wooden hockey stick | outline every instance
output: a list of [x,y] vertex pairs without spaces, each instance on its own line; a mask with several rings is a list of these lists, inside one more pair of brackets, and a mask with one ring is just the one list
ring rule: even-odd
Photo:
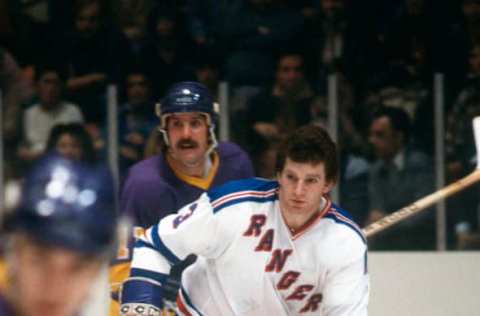
[[424,197],[402,208],[363,228],[363,231],[366,237],[370,237],[426,209],[432,205],[472,185],[480,180],[480,117],[475,117],[473,120],[473,127],[477,157],[477,165],[475,170],[465,177],[454,182],[447,186],[440,189],[435,192]]

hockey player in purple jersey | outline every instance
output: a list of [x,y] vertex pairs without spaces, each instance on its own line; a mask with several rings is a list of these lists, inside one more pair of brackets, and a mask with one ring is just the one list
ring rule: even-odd
[[[217,143],[215,133],[218,109],[206,87],[196,82],[181,82],[172,86],[156,108],[156,113],[160,120],[160,131],[163,137],[162,150],[161,154],[137,163],[130,169],[121,193],[121,211],[132,219],[134,227],[133,232],[137,236],[146,228],[156,223],[162,218],[196,199],[205,191],[227,181],[254,176],[252,164],[246,153],[238,146],[232,143],[222,142]],[[116,262],[112,266],[110,274],[113,298],[121,283],[128,275],[131,256],[131,238],[123,238],[130,243],[121,245]],[[118,315],[118,305],[112,301],[110,315]]]
[[72,316],[77,314],[93,283],[98,276],[102,268],[108,261],[114,249],[116,226],[116,216],[113,206],[112,182],[107,172],[56,156],[47,156],[36,164],[24,181],[20,205],[12,212],[8,214],[2,226],[2,238],[5,246],[4,257],[6,268],[7,281],[0,294],[0,316],[28,316],[37,315],[60,316]]
[[218,104],[214,103],[212,98],[205,86],[195,82],[181,82],[170,88],[166,95],[157,106],[156,112],[160,120],[160,131],[163,136],[163,149],[161,154],[140,162],[131,168],[123,188],[121,199],[122,212],[132,216],[136,224],[143,227],[148,227],[156,223],[161,218],[199,197],[207,189],[222,184],[228,180],[239,179],[253,176],[253,169],[247,154],[235,144],[222,142],[217,143],[214,131],[217,119]]
[[312,125],[303,127],[294,132],[281,147],[276,165],[277,182],[256,178],[233,181],[204,193],[200,198],[148,229],[135,246],[130,277],[123,285],[121,316],[160,315],[157,311],[162,308],[166,278],[172,265],[191,253],[198,254],[198,260],[184,271],[177,299],[178,313],[187,316],[262,316],[266,315],[285,316],[301,315],[332,316],[366,316],[369,293],[369,279],[367,267],[367,248],[365,236],[345,211],[331,201],[328,195],[335,183],[338,170],[336,146],[322,127]]

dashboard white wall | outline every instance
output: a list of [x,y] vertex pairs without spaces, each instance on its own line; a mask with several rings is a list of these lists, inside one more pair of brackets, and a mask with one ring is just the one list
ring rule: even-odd
[[371,281],[371,290],[369,316],[412,316],[416,315],[429,316],[463,316],[480,315],[480,252],[434,252],[430,253],[420,252],[408,252],[404,253],[398,252],[371,252],[369,256],[369,269]]
[[[369,257],[369,268],[371,283],[371,292],[369,308],[369,316],[465,316],[480,315],[480,252],[370,252]],[[107,315],[108,297],[107,275],[105,271],[94,286],[90,300],[81,315],[85,316],[98,315]]]

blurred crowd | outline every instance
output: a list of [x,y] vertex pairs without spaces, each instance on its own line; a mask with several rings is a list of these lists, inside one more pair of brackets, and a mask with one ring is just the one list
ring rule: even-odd
[[[273,178],[276,151],[281,140],[298,126],[308,123],[328,124],[328,77],[335,73],[338,84],[339,139],[341,170],[339,181],[339,202],[362,227],[435,190],[433,77],[436,72],[444,75],[445,150],[447,182],[452,182],[469,173],[477,163],[470,120],[480,112],[480,0],[402,0],[388,1],[318,0],[139,0],[14,1],[0,0],[0,87],[3,98],[3,140],[5,148],[5,175],[7,179],[19,178],[27,167],[46,150],[55,148],[76,159],[83,159],[93,163],[105,160],[107,137],[106,114],[106,86],[114,83],[119,89],[120,105],[118,117],[121,175],[135,162],[159,153],[155,104],[173,83],[186,80],[202,82],[217,99],[219,81],[228,81],[230,94],[231,139],[248,152],[253,162],[257,176]],[[448,200],[448,248],[466,249],[475,244],[474,234],[479,230],[478,187],[473,187]],[[435,249],[435,213],[428,212],[397,227],[371,243],[371,249]]]

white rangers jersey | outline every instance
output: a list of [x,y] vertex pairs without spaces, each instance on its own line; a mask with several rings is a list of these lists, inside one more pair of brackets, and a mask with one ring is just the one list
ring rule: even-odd
[[169,272],[170,265],[193,253],[199,256],[197,261],[185,271],[182,277],[182,285],[177,301],[180,312],[185,315],[232,316],[248,316],[323,315],[327,316],[366,315],[369,292],[369,279],[367,271],[367,250],[366,241],[361,231],[345,212],[325,198],[321,211],[300,229],[292,233],[283,220],[279,206],[277,182],[258,179],[248,179],[228,183],[204,194],[196,201],[184,207],[176,214],[166,217],[158,224],[147,230],[144,237],[137,243],[132,264],[131,277],[151,278],[160,283]]

